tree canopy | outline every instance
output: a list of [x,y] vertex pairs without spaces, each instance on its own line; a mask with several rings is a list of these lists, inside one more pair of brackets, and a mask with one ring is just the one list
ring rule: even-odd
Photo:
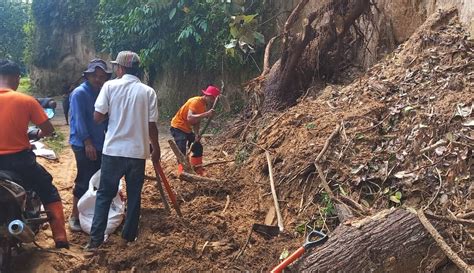
[[[236,40],[241,39],[243,43],[253,48],[264,43],[263,36],[255,31],[256,16],[259,11],[259,5],[243,11],[253,14],[242,21],[238,15],[243,13],[241,9],[237,9],[233,6],[220,0],[193,1],[189,0],[139,0],[102,0],[100,4],[100,10],[98,18],[99,28],[99,37],[98,50],[110,53],[115,53],[121,50],[130,49],[139,52],[146,67],[157,65],[163,66],[180,64],[184,69],[195,69],[213,72],[219,71],[222,59],[226,53],[224,46],[232,39]],[[240,51],[244,55],[237,55],[232,51],[227,50],[235,64],[243,63],[248,52]],[[235,18],[239,20],[238,25],[234,23]],[[234,42],[234,47],[238,44]]]
[[29,5],[21,2],[2,0],[0,0],[0,51],[0,56],[4,58],[8,58],[24,66],[23,55],[26,43],[26,35],[24,31],[24,27],[28,21],[28,10]]

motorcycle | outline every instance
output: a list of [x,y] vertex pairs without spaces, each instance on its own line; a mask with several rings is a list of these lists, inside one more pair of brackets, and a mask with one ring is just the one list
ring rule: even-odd
[[[42,225],[50,219],[47,211],[42,210],[42,204],[39,197],[34,191],[26,189],[22,186],[22,181],[16,173],[4,170],[0,170],[0,273],[8,272],[12,261],[12,256],[19,252],[22,248],[22,244],[35,242],[35,236],[39,231]],[[44,104],[40,102],[49,118],[54,116],[55,101],[51,99],[47,99]],[[38,132],[38,128],[29,128],[28,134],[29,140],[37,140]]]

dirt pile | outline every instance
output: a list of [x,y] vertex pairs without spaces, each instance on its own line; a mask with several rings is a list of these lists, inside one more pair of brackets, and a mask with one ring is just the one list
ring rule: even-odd
[[[456,13],[452,11],[438,14],[431,18],[405,43],[383,61],[371,68],[364,76],[347,86],[328,86],[319,94],[311,94],[296,106],[274,116],[239,123],[222,135],[221,140],[205,144],[205,162],[224,161],[235,158],[235,162],[208,166],[208,176],[223,181],[219,183],[191,183],[179,180],[174,176],[176,164],[170,150],[163,151],[163,165],[177,194],[184,217],[180,220],[174,212],[166,214],[153,181],[147,181],[143,192],[141,232],[137,241],[126,246],[120,244],[120,236],[116,233],[97,255],[54,265],[57,270],[137,270],[141,271],[164,270],[248,270],[255,271],[268,270],[277,263],[284,250],[292,251],[301,246],[307,224],[330,232],[339,224],[333,203],[322,188],[313,162],[338,124],[341,129],[320,162],[326,178],[335,194],[348,197],[372,212],[394,206],[428,207],[428,211],[441,216],[472,217],[473,178],[474,118],[474,56],[473,45],[458,22]],[[283,215],[285,231],[272,240],[256,234],[248,235],[253,223],[264,223],[267,213],[272,206],[265,149],[271,152],[280,205]],[[472,231],[463,225],[444,226],[444,236],[452,248],[468,263],[474,263]],[[71,241],[76,245],[84,246],[88,238],[85,234],[74,234]],[[154,176],[149,165],[147,175]]]
[[[472,214],[474,188],[473,179],[474,117],[472,111],[474,107],[474,58],[473,43],[460,25],[455,10],[436,14],[424,23],[411,38],[383,61],[373,67],[362,77],[347,86],[329,86],[315,99],[307,99],[286,112],[248,127],[242,124],[240,128],[249,128],[245,141],[236,148],[237,157],[250,155],[244,164],[250,173],[266,178],[264,149],[270,150],[273,155],[280,200],[285,204],[284,214],[289,230],[299,231],[304,223],[312,223],[320,228],[333,229],[338,222],[334,216],[334,207],[320,186],[320,181],[313,162],[329,136],[339,123],[341,127],[339,136],[332,142],[322,162],[326,178],[334,192],[347,196],[372,211],[394,206],[426,207],[434,214],[447,216]],[[474,246],[473,231],[464,226],[455,226],[446,231],[451,246],[469,263],[474,263],[473,254]]]

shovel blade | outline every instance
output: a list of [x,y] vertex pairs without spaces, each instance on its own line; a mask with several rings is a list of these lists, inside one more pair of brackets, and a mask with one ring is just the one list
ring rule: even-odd
[[253,223],[252,230],[267,237],[273,237],[277,236],[280,232],[279,227],[277,226],[272,226],[260,224]]

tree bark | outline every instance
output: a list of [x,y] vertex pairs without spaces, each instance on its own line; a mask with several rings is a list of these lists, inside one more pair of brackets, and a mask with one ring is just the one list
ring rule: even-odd
[[373,216],[354,222],[345,223],[341,225],[331,234],[329,239],[324,245],[308,251],[309,255],[299,260],[295,265],[296,271],[317,272],[416,272],[424,269],[428,266],[429,258],[440,251],[431,237],[420,222],[416,214],[400,209],[392,209],[383,211]]
[[[312,79],[322,71],[336,72],[338,65],[331,62],[330,50],[336,50],[350,28],[361,15],[369,10],[370,5],[369,0],[329,0],[302,20],[303,26],[301,33],[292,33],[293,26],[298,20],[308,0],[302,0],[295,8],[286,21],[282,35],[281,58],[273,66],[267,74],[261,74],[265,76],[263,112],[268,112],[282,109],[295,104],[297,100],[312,83]],[[336,56],[336,60],[340,57]]]
[[205,177],[198,175],[193,174],[185,172],[183,172],[179,175],[179,179],[182,180],[195,183],[204,182],[216,183],[221,184],[223,183],[223,181]]

